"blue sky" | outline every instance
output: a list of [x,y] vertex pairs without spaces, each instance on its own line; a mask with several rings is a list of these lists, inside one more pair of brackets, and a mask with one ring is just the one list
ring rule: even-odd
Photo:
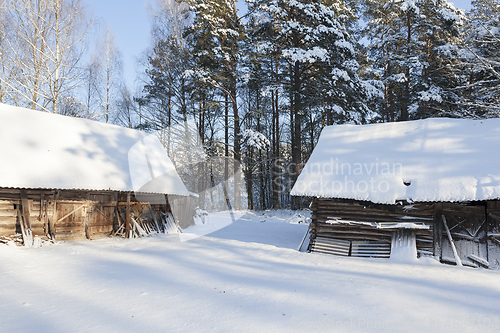
[[135,87],[137,60],[147,48],[149,39],[150,27],[147,6],[149,0],[135,0],[131,1],[115,0],[84,0],[94,16],[99,20],[101,24],[106,24],[114,34],[116,43],[122,55],[124,66],[124,78],[129,88],[133,91]]
[[[124,70],[124,78],[130,90],[135,91],[136,82],[137,60],[148,47],[150,29],[150,25],[148,15],[148,3],[154,1],[142,0],[134,0],[130,1],[118,0],[84,0],[93,14],[93,15],[109,26],[115,35],[115,39],[118,47],[123,56]],[[454,3],[457,8],[470,9],[471,0],[454,0],[456,1],[449,1]]]

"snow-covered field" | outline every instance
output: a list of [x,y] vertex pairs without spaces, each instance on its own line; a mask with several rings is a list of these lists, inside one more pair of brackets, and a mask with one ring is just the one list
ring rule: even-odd
[[[500,328],[500,271],[454,267],[439,264],[428,258],[409,265],[382,259],[347,258],[300,252],[296,250],[307,228],[305,224],[289,223],[297,220],[289,211],[260,213],[248,212],[234,223],[205,236],[181,242],[177,235],[163,235],[139,239],[110,239],[63,243],[36,249],[19,248],[0,245],[0,332],[308,332],[313,331],[364,332],[498,332]],[[227,223],[227,214],[211,214],[206,224]]]

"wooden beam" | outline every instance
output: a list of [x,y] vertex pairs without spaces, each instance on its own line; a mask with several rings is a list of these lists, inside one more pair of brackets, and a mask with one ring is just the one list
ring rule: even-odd
[[85,206],[86,209],[84,209],[85,214],[83,218],[84,224],[85,235],[87,239],[91,239],[90,231],[89,230],[90,220],[93,216],[92,215],[92,208],[90,204],[91,200],[90,199],[90,193],[87,193],[87,198]]
[[65,215],[59,219],[58,219],[56,223],[58,223],[65,219],[77,211],[81,209],[87,205],[85,204],[82,205],[77,208],[73,210],[69,213]]
[[112,223],[114,223],[112,218],[111,218],[104,213],[98,206],[96,206],[92,208],[94,209],[94,210],[100,214],[107,220]]
[[40,206],[40,217],[43,218],[44,222],[44,232],[46,236],[50,238],[49,227],[48,217],[47,208],[47,202],[45,199],[44,193],[41,193]]
[[442,228],[443,224],[441,222],[441,217],[443,209],[443,203],[436,203],[434,207],[433,230],[433,248],[434,256],[437,258],[441,259],[442,255]]
[[53,206],[52,217],[53,218],[49,219],[49,229],[52,240],[55,240],[56,234],[56,227],[55,223],[57,219],[57,203],[59,199],[59,192],[56,192],[53,196],[52,203],[53,201]]
[[454,254],[455,260],[458,266],[463,266],[460,258],[458,255],[458,253],[455,244],[453,240],[449,229],[447,225],[446,219],[443,213],[442,217],[443,223],[446,231]]
[[21,200],[22,218],[20,222],[23,235],[24,245],[27,247],[32,247],[33,243],[32,231],[31,227],[30,216],[30,210],[28,197],[26,191],[22,189],[21,194]]
[[126,215],[126,221],[125,226],[126,238],[129,238],[130,226],[130,210],[131,194],[129,191],[127,194],[127,198]]
[[304,242],[305,242],[305,240],[310,231],[311,227],[311,224],[309,224],[308,228],[298,248],[299,253],[300,252]]
[[[119,211],[119,201],[120,195],[119,197],[119,192],[118,192],[115,194],[116,204],[114,208],[113,223],[113,231],[116,232],[120,228],[120,224]],[[116,216],[116,226],[114,222]]]

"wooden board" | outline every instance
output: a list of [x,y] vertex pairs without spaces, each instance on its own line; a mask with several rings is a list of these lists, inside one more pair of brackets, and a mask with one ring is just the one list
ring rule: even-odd
[[315,198],[312,203],[313,215],[312,213],[311,240],[315,237],[337,238],[354,241],[355,240],[378,241],[389,245],[391,241],[391,232],[387,230],[373,228],[368,226],[356,225],[328,224],[327,221],[334,217],[344,220],[349,220],[363,222],[394,222],[398,223],[405,222],[419,222],[428,225],[430,229],[416,231],[417,243],[417,250],[421,253],[426,253],[433,252],[433,245],[434,203],[422,203],[386,205],[351,200],[335,199]]
[[487,242],[488,254],[487,259],[489,263],[489,267],[494,268],[500,268],[500,237],[492,235],[500,235],[500,201],[489,201],[487,211]]
[[[487,230],[486,215],[486,208],[483,204],[474,206],[449,203],[443,203],[441,214],[445,216],[452,239],[459,257],[465,264],[470,261],[468,257],[471,254],[483,258],[487,257],[488,253],[487,243],[481,239],[486,239]],[[442,243],[441,258],[444,261],[449,261],[448,259],[454,257],[453,248],[446,232],[442,229],[441,234],[441,245]],[[436,215],[440,214],[437,211]]]
[[82,239],[86,239],[84,224],[84,212],[78,208],[82,206],[82,202],[64,203],[58,202],[57,207],[57,211],[55,227],[55,234],[56,240]]

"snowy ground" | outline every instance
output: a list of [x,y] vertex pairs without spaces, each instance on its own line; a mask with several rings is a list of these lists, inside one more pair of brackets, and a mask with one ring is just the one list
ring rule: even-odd
[[[305,224],[289,223],[294,219],[290,212],[247,213],[234,223],[205,236],[182,242],[174,234],[132,240],[112,239],[67,243],[31,249],[0,246],[0,331],[5,332],[302,332],[327,331],[350,332],[498,332],[500,328],[500,272],[482,269],[460,268],[438,264],[429,258],[410,265],[383,259],[347,258],[300,252],[296,250],[307,228]],[[206,223],[222,223],[228,216],[213,214]]]

